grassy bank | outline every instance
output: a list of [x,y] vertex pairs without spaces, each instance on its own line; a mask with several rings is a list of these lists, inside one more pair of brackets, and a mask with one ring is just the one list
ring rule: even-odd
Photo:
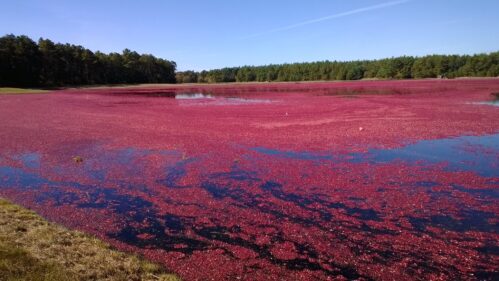
[[109,245],[95,238],[76,231],[71,231],[57,225],[48,222],[33,212],[4,200],[0,198],[0,281],[27,280],[35,281],[48,280],[55,281],[62,280],[105,280],[109,281],[126,280],[179,280],[175,275],[165,273],[164,269],[158,265],[145,261],[135,256],[130,255],[111,249]]
[[0,87],[0,94],[31,94],[44,93],[48,92],[47,90],[35,89],[18,88],[4,87]]

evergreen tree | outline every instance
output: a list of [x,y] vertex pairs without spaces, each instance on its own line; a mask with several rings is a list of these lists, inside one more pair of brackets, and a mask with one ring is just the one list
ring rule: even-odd
[[37,43],[25,36],[6,35],[0,38],[0,86],[17,86],[21,87],[102,84],[125,83],[174,83],[176,66],[175,62],[160,59],[148,54],[142,54],[126,49],[120,54],[116,53],[106,54],[99,52],[95,53],[81,46],[66,44],[55,43],[47,39],[41,38]]

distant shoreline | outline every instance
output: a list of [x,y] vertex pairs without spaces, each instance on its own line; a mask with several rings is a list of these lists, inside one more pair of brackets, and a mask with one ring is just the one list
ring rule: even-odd
[[58,88],[24,88],[0,87],[0,95],[31,94],[35,94],[48,93],[54,91],[77,89],[95,89],[118,88],[174,88],[211,87],[220,87],[252,85],[270,85],[274,84],[278,85],[293,84],[321,84],[336,83],[341,84],[345,83],[380,82],[399,82],[432,81],[474,80],[499,80],[499,77],[457,77],[459,78],[447,79],[430,78],[420,79],[373,79],[351,80],[326,80],[304,81],[287,81],[265,82],[230,82],[208,83],[179,83],[175,84],[167,83],[121,84],[86,85],[75,86],[73,85],[57,87]]

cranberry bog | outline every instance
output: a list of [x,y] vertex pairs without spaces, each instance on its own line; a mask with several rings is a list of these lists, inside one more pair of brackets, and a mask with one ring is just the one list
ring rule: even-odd
[[499,92],[499,79],[382,81],[328,83],[294,83],[188,86],[141,86],[117,88],[71,89],[44,94],[0,96],[0,195],[35,211],[54,222],[95,235],[122,250],[138,253],[153,261],[160,262],[186,280],[497,280],[499,275],[499,112],[494,93]]

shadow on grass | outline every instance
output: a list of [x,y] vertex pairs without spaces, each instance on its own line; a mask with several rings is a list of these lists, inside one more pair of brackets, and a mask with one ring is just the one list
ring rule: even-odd
[[77,280],[75,275],[65,270],[65,268],[61,265],[41,261],[30,255],[28,251],[18,247],[12,243],[5,237],[0,237],[0,271],[1,275],[0,280],[10,281],[19,280],[29,280],[34,281],[51,280],[56,281]]

